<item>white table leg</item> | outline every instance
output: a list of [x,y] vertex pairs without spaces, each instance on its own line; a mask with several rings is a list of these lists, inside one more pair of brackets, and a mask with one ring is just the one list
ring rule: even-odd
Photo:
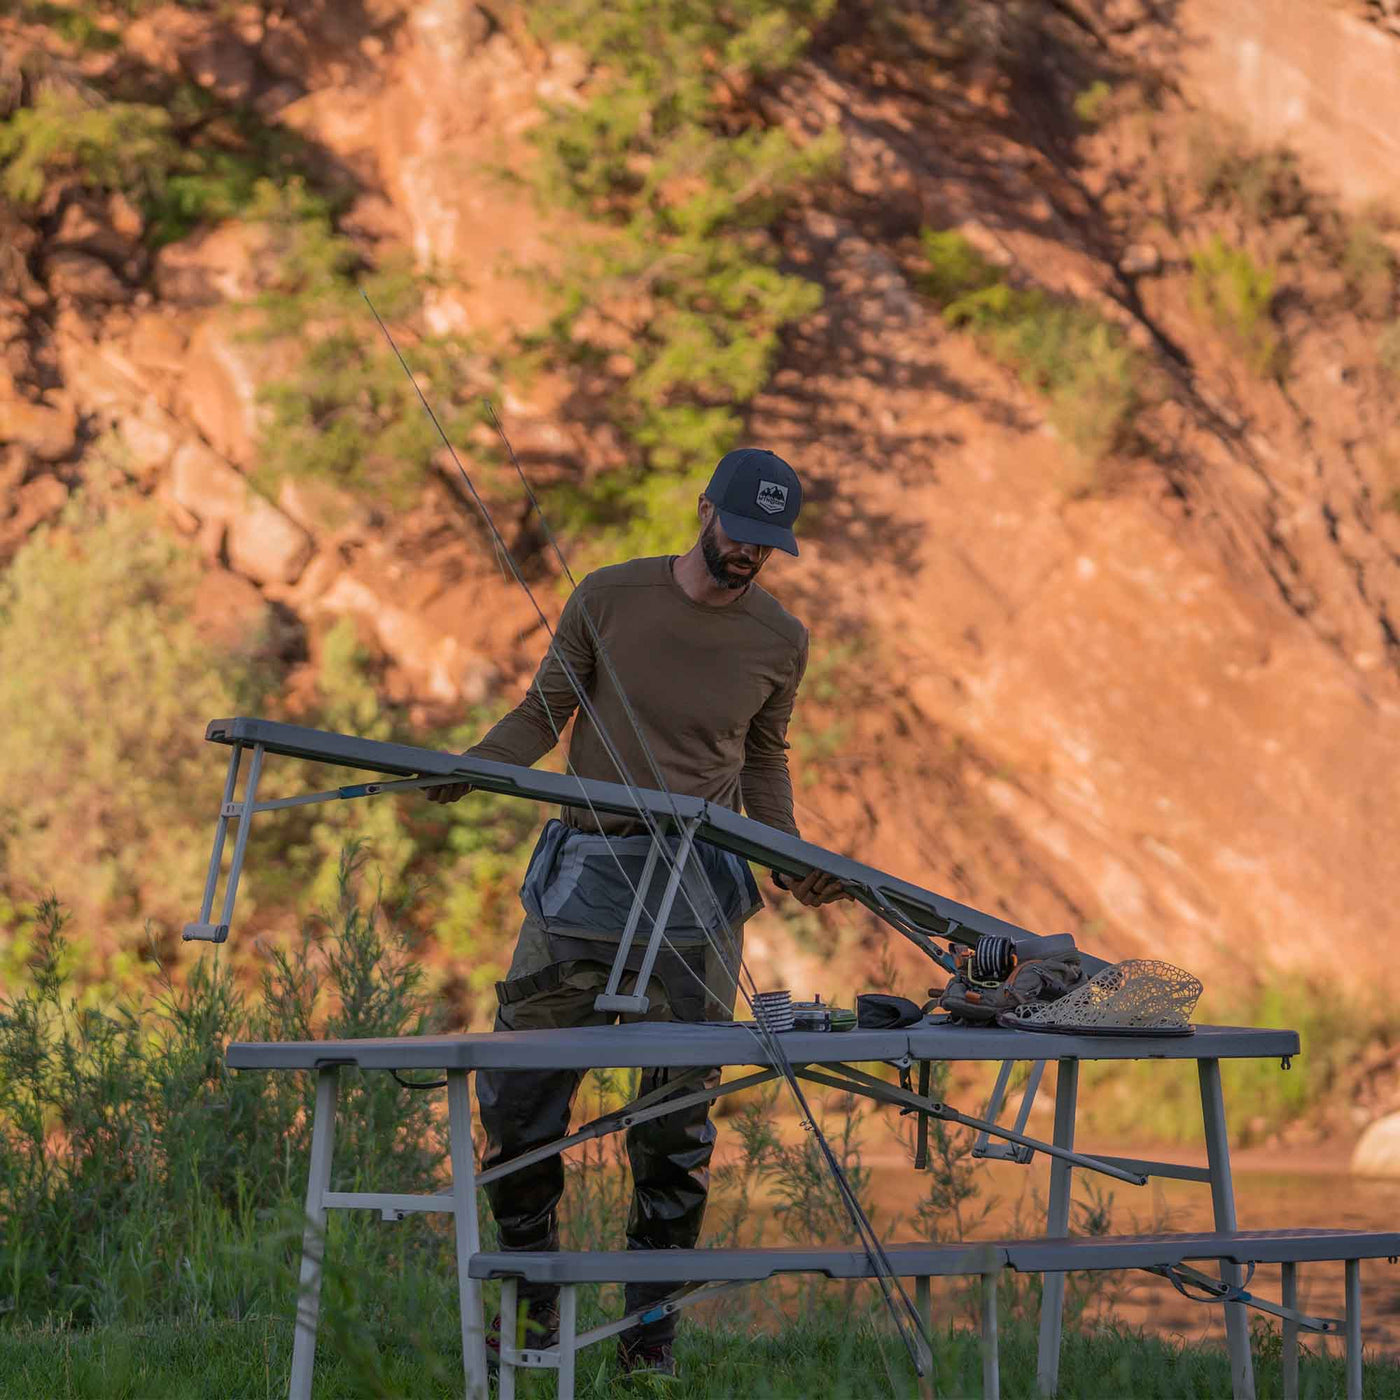
[[327,1212],[324,1199],[330,1184],[338,1084],[338,1067],[330,1066],[318,1070],[305,1210],[306,1214],[294,1334],[294,1344],[288,1400],[311,1400]]
[[981,1306],[981,1344],[984,1400],[999,1400],[998,1285],[1000,1271],[983,1273],[981,1280],[982,1293]]
[[1363,1393],[1362,1378],[1361,1297],[1360,1280],[1360,1260],[1348,1258],[1345,1262],[1346,1400],[1362,1400]]
[[561,1289],[560,1308],[560,1327],[558,1349],[559,1360],[557,1400],[574,1400],[576,1344],[577,1332],[577,1288],[573,1285],[566,1285]]
[[[1215,1229],[1221,1232],[1232,1232],[1238,1229],[1219,1063],[1217,1059],[1201,1059],[1198,1064],[1204,1127],[1211,1183]],[[1246,1309],[1241,1302],[1224,1305],[1234,1400],[1256,1400]],[[1242,1279],[1240,1265],[1221,1261],[1221,1280],[1230,1285],[1238,1285]]]
[[[1283,1400],[1299,1400],[1299,1326],[1294,1318],[1284,1318],[1282,1322],[1281,1355]],[[1297,1264],[1292,1261],[1285,1261],[1282,1265],[1281,1303],[1286,1309],[1298,1310]]]
[[[1037,1374],[1040,1393],[1048,1397],[1057,1394],[1066,1274],[1061,1271],[1043,1275]],[[1054,1145],[1072,1150],[1074,1142],[1079,1064],[1076,1059],[1060,1059],[1058,1063],[1054,1123]],[[1068,1235],[1073,1170],[1069,1162],[1055,1157],[1051,1163],[1050,1189],[1046,1237],[1064,1237]]]
[[[520,1345],[518,1313],[518,1279],[506,1276],[502,1281],[500,1298],[501,1310],[499,1379],[498,1384],[498,1400],[515,1400],[516,1365],[513,1359]],[[527,1338],[525,1344],[527,1348],[531,1345],[531,1340]]]
[[[481,1281],[469,1277],[469,1261],[480,1249],[476,1199],[474,1150],[468,1071],[460,1069],[447,1070],[452,1183],[461,1329],[467,1400],[487,1400],[488,1381]],[[503,1317],[503,1342],[511,1323]]]

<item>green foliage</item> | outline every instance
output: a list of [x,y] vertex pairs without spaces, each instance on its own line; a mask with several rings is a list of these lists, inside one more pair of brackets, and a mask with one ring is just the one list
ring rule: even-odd
[[[264,969],[260,1001],[250,1006],[216,952],[196,956],[181,987],[163,975],[161,994],[84,1010],[69,990],[70,955],[62,912],[52,898],[39,906],[32,981],[25,993],[0,1001],[0,1210],[8,1225],[0,1240],[0,1309],[18,1320],[84,1325],[237,1315],[259,1302],[266,1308],[291,1280],[256,1246],[265,1238],[279,1251],[299,1238],[298,1209],[309,1151],[311,1082],[284,1075],[234,1075],[222,1056],[228,1040],[417,1034],[431,1029],[417,961],[376,902],[364,913],[354,891],[359,861],[352,849],[342,863],[339,901],[323,927],[308,927],[293,953],[275,953]],[[404,1096],[388,1077],[343,1072],[336,1173],[341,1190],[369,1180],[402,1182],[401,1189],[432,1189],[444,1158],[441,1123],[421,1096]]]
[[289,168],[304,161],[303,141],[289,130],[262,125],[249,115],[220,108],[213,97],[193,85],[183,85],[160,104],[102,100],[69,92],[45,92],[32,107],[22,108],[0,124],[0,189],[19,204],[37,204],[50,180],[73,177],[91,188],[124,191],[147,216],[146,241],[155,248],[185,235],[199,223],[239,216],[255,201],[260,180],[285,179]]
[[93,105],[72,96],[45,94],[34,107],[20,109],[0,125],[0,189],[18,204],[37,204],[49,179],[67,173],[76,174],[97,188],[126,190],[148,206],[163,194],[169,174],[180,165],[183,156],[168,113],[149,105],[121,102]]
[[[285,339],[306,347],[295,374],[274,379],[259,390],[259,399],[272,409],[260,441],[258,480],[272,493],[283,476],[320,478],[376,503],[403,507],[420,495],[442,443],[411,382],[374,323],[365,299],[389,322],[411,318],[421,309],[422,287],[403,261],[392,262],[376,272],[366,268],[351,243],[334,228],[332,205],[294,179],[282,187],[260,180],[246,216],[265,231],[270,241],[262,256],[270,269],[267,288],[255,302],[263,318],[253,335],[259,340]],[[401,326],[394,338],[448,435],[457,443],[483,414],[480,398],[463,401],[480,375],[461,338],[405,333]]]
[[988,351],[1017,371],[1024,382],[1047,400],[1050,420],[1063,437],[1086,461],[1094,462],[1124,446],[1142,397],[1143,360],[1120,329],[1086,304],[1055,297],[1038,288],[1016,288],[1007,281],[1003,272],[978,252],[965,236],[954,230],[924,230],[923,245],[929,264],[923,288],[940,306],[948,325],[969,328]]
[[1191,256],[1193,272],[1192,300],[1196,310],[1226,332],[1252,372],[1263,378],[1282,380],[1287,368],[1286,349],[1272,318],[1276,276],[1274,268],[1257,264],[1245,248],[1233,246],[1217,234]]
[[1076,117],[1084,126],[1093,127],[1103,122],[1108,114],[1113,96],[1113,90],[1110,84],[1102,80],[1097,80],[1087,88],[1076,94],[1073,103],[1073,109]]
[[598,66],[578,105],[555,106],[533,134],[539,158],[534,184],[541,201],[579,221],[579,236],[553,284],[561,309],[538,348],[548,359],[584,369],[602,410],[638,452],[638,465],[593,507],[575,501],[575,510],[618,524],[655,512],[642,547],[675,548],[692,524],[694,477],[737,441],[743,408],[766,382],[784,327],[820,305],[819,287],[780,270],[771,227],[801,190],[829,170],[838,150],[834,134],[799,148],[784,132],[762,125],[738,105],[748,86],[794,62],[832,0],[746,0],[720,9],[694,0],[630,0],[621,6],[599,0],[552,1],[531,8],[530,21],[548,41],[578,43]]
[[69,509],[62,528],[40,531],[19,550],[0,588],[0,789],[0,891],[26,899],[61,872],[82,872],[72,899],[85,924],[104,929],[108,951],[120,940],[115,925],[147,918],[169,931],[190,918],[202,888],[208,834],[191,825],[190,793],[207,785],[209,768],[201,736],[208,718],[255,705],[266,679],[247,655],[221,655],[201,638],[190,613],[200,572],[197,563],[162,529],[151,508],[128,504],[108,514],[81,502]]

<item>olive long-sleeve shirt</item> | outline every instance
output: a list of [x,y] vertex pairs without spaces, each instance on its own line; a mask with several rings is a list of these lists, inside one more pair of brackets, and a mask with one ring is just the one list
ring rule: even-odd
[[[628,772],[623,778],[586,711],[577,716],[568,755],[579,776],[652,788],[659,785],[607,665],[598,656],[593,634],[596,630],[668,790],[704,798],[796,835],[786,733],[808,652],[807,629],[756,583],[728,605],[713,607],[694,602],[673,578],[671,557],[636,559],[586,576],[566,603],[554,640],[522,702],[468,751],[470,755],[529,767],[550,750],[577,707],[577,696],[559,656],[566,660]],[[562,815],[567,824],[581,830],[597,830],[588,809],[569,808]],[[635,833],[637,823],[601,813],[598,821],[608,834]]]

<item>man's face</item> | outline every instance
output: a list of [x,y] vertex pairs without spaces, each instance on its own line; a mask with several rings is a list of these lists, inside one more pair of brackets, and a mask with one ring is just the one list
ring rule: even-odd
[[716,512],[711,509],[703,527],[700,540],[703,557],[711,577],[720,587],[735,590],[742,588],[754,579],[773,550],[771,546],[758,546],[734,541],[724,532]]

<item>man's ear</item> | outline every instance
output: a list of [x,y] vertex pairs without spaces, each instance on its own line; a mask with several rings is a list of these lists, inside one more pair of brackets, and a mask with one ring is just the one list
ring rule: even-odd
[[708,525],[709,521],[715,510],[714,504],[702,492],[697,499],[697,515],[702,528]]

